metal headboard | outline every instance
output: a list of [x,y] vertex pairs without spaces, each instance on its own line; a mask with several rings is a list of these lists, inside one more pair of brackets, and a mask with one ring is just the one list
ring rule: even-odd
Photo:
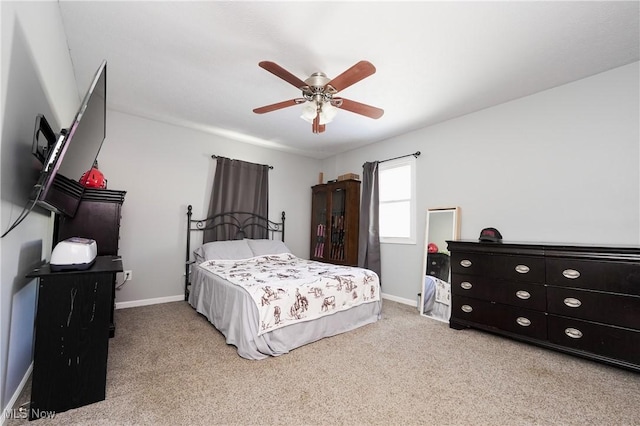
[[255,213],[238,211],[220,213],[204,219],[192,219],[192,206],[189,205],[187,211],[187,227],[186,250],[185,277],[185,300],[188,300],[190,276],[190,265],[194,262],[190,260],[191,254],[191,233],[194,231],[202,231],[204,239],[204,231],[216,229],[222,226],[230,226],[235,232],[232,238],[226,239],[243,239],[251,228],[256,228],[265,230],[271,239],[275,239],[277,233],[281,233],[281,239],[284,243],[285,233],[285,212],[281,212],[281,222],[275,222]]

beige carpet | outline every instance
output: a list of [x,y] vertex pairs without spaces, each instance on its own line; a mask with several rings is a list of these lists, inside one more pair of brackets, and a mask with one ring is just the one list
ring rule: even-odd
[[[221,334],[184,301],[116,311],[117,331],[110,343],[107,400],[58,414],[53,420],[41,419],[29,424],[64,425],[125,425],[144,424],[155,425],[244,424],[323,425],[408,424],[443,425],[640,425],[640,374],[635,373],[472,330],[454,331],[445,324],[419,316],[415,308],[385,300],[382,320],[354,331],[316,342],[279,357],[258,361],[240,359],[233,346],[227,346]],[[27,385],[18,403],[28,402],[30,389]],[[28,424],[23,420],[8,420],[7,425]]]

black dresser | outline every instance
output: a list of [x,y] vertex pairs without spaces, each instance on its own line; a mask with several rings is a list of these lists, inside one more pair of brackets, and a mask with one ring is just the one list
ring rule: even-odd
[[564,352],[640,372],[640,247],[627,247],[516,243],[482,243],[475,241],[447,241],[451,253],[452,297],[451,328],[460,329],[470,327],[491,332]]

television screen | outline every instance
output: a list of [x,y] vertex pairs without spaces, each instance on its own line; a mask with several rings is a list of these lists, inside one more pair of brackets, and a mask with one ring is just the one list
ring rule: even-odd
[[106,135],[106,61],[102,61],[70,127],[59,134],[53,145],[46,150],[47,157],[44,163],[34,197],[37,204],[56,213],[72,217],[74,216],[83,194],[84,188],[80,183],[81,176],[92,168]]

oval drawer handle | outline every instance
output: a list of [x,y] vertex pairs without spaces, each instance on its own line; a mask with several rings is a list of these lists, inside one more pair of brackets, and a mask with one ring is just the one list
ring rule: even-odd
[[520,299],[525,300],[529,299],[531,296],[532,295],[528,292],[523,290],[520,290],[516,292],[516,296]]
[[578,339],[582,337],[583,335],[583,333],[579,330],[575,328],[566,328],[565,330],[565,334],[569,337],[571,338]]
[[531,325],[531,321],[527,318],[523,317],[518,317],[516,320],[517,324],[521,326],[527,327]]
[[564,299],[564,304],[569,307],[574,308],[581,306],[581,301],[578,299],[569,297]]
[[525,274],[529,272],[530,270],[530,268],[526,265],[520,264],[515,267],[516,272],[523,274]]
[[466,281],[464,283],[463,281],[460,285],[463,289],[468,290],[472,288],[473,286],[470,282]]
[[460,261],[460,265],[466,268],[470,267],[472,264],[472,262],[471,261],[467,259],[464,259]]
[[576,270],[572,269],[565,269],[562,273],[564,277],[568,278],[569,279],[575,279],[579,277],[580,277],[580,272]]
[[466,304],[461,306],[461,310],[464,312],[469,313],[473,311],[473,309],[470,305],[466,305]]

